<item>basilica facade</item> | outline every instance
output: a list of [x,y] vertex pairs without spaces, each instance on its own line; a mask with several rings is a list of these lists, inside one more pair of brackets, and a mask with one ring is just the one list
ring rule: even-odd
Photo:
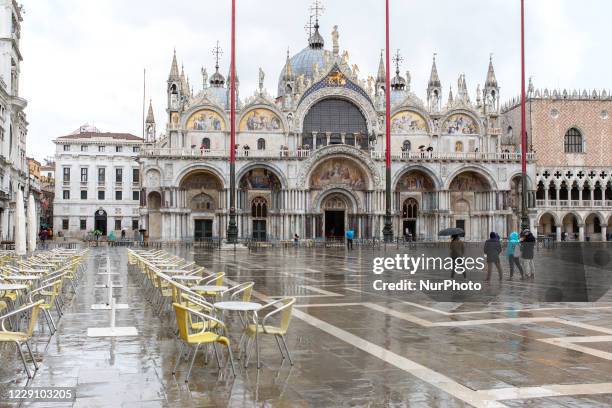
[[[261,240],[291,239],[296,233],[302,238],[323,238],[342,237],[348,228],[354,229],[357,238],[382,238],[385,208],[385,92],[391,92],[392,211],[394,235],[434,241],[440,229],[457,226],[466,230],[466,239],[478,240],[487,238],[490,230],[504,236],[518,228],[520,215],[520,152],[516,138],[505,137],[498,85],[492,61],[483,63],[483,83],[472,100],[463,74],[449,93],[443,92],[434,57],[424,100],[412,91],[409,71],[402,75],[398,57],[390,90],[385,90],[385,67],[381,56],[377,75],[362,76],[357,65],[351,64],[348,52],[340,50],[337,28],[332,31],[332,48],[328,49],[316,23],[305,49],[293,55],[287,55],[273,96],[265,88],[265,73],[259,71],[259,87],[251,96],[243,98],[237,81],[236,151],[237,219],[240,237]],[[173,241],[225,237],[229,214],[229,79],[220,74],[218,62],[211,76],[203,69],[201,90],[194,92],[178,66],[175,53],[167,83],[167,122],[165,135],[156,138],[152,109],[146,120],[146,140],[138,159],[141,167],[140,224],[152,239]],[[533,153],[527,155],[531,207],[535,206],[536,170]],[[530,210],[531,223],[537,228],[537,211]]]

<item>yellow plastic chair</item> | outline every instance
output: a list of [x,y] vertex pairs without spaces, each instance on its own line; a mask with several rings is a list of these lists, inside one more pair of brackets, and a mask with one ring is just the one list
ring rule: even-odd
[[[0,342],[15,342],[28,377],[30,379],[32,376],[28,367],[21,346],[25,343],[29,354],[35,367],[35,371],[38,370],[38,366],[32,353],[29,341],[32,337],[33,333],[41,307],[44,302],[43,300],[39,300],[0,317],[1,326],[0,337]],[[25,332],[8,331],[5,327],[5,321],[10,317],[18,315],[25,312],[30,312],[30,318],[28,326]]]
[[[268,313],[259,321],[255,324],[249,324],[245,330],[249,340],[246,348],[254,336],[256,345],[257,367],[261,368],[259,357],[259,335],[271,335],[275,338],[283,360],[285,355],[281,346],[282,343],[286,352],[286,355],[291,365],[294,365],[285,340],[285,336],[287,332],[292,315],[292,308],[297,299],[289,297],[281,299],[268,303],[258,310],[258,314],[261,314],[264,310],[272,308],[273,310]],[[278,326],[268,325],[268,319],[280,313],[280,322]],[[245,363],[246,367],[250,356],[247,352],[247,357]]]
[[173,303],[173,307],[175,311],[179,335],[181,341],[181,348],[172,374],[175,375],[183,353],[183,344],[188,348],[195,346],[193,355],[185,381],[188,382],[196,356],[201,345],[207,345],[212,344],[219,368],[221,368],[221,364],[218,352],[216,347],[216,343],[224,344],[227,347],[233,375],[236,376],[232,352],[230,345],[230,341],[227,337],[212,331],[206,329],[193,333],[190,328],[190,319],[195,318],[201,319],[205,322],[215,321],[219,329],[225,329],[225,324],[219,320],[211,316],[196,311],[178,303]]
[[[32,292],[32,297],[37,295],[43,297],[40,301],[42,310],[52,335],[56,332],[57,328],[50,311],[54,305],[58,308],[56,300],[57,295],[61,287],[62,281],[60,280],[56,280]],[[60,316],[58,309],[58,317]]]

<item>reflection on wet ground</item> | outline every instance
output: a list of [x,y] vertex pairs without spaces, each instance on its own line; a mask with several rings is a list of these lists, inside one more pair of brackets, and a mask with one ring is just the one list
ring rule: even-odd
[[[296,296],[298,301],[287,339],[295,365],[282,362],[274,340],[262,339],[262,370],[252,364],[245,370],[240,364],[235,380],[227,367],[219,372],[215,363],[197,359],[188,386],[183,381],[186,369],[180,367],[176,379],[172,374],[178,348],[170,312],[159,318],[142,294],[138,275],[127,271],[127,256],[125,248],[110,248],[112,267],[122,274],[114,278],[124,286],[116,290],[119,303],[129,303],[129,309],[117,311],[117,326],[137,326],[138,337],[110,338],[87,338],[87,328],[109,325],[108,311],[89,310],[91,305],[105,301],[105,289],[94,288],[106,278],[95,274],[107,248],[93,248],[89,260],[89,267],[72,303],[67,307],[56,334],[50,337],[47,328],[40,326],[33,350],[42,365],[29,386],[76,386],[78,398],[75,403],[25,403],[21,406],[78,407],[363,407],[412,406],[416,407],[509,406],[607,407],[612,405],[612,297],[607,294],[596,303],[542,303],[535,294],[552,286],[545,273],[534,281],[504,281],[502,290],[494,289],[486,302],[449,303],[421,293],[375,292],[372,288],[372,258],[381,254],[370,250],[347,252],[336,249],[293,249],[235,253],[167,247],[171,251],[215,271],[225,271],[232,282],[255,281],[255,301],[264,302],[276,296]],[[4,386],[26,385],[24,370],[12,345],[1,349],[0,380]],[[541,256],[536,263],[541,272],[559,267],[557,257]]]

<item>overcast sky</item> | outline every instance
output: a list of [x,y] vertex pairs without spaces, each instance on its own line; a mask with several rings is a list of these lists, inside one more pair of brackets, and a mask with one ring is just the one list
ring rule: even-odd
[[[202,85],[200,66],[206,66],[210,75],[214,70],[213,47],[218,39],[225,53],[221,61],[221,73],[226,76],[229,67],[230,0],[95,0],[22,0],[25,10],[22,31],[22,55],[21,93],[28,101],[28,155],[41,159],[53,154],[52,139],[71,132],[87,122],[104,131],[142,133],[143,68],[147,70],[147,100],[152,97],[159,135],[166,126],[166,83],[174,47],[196,92]],[[424,99],[433,53],[438,53],[438,67],[446,99],[450,85],[455,89],[459,73],[465,73],[472,99],[477,85],[484,83],[490,52],[492,54],[503,101],[518,94],[520,88],[520,0],[391,0],[391,50],[400,49],[404,59],[401,71],[411,70],[413,91]],[[612,13],[612,3],[608,0],[526,0],[527,76],[533,76],[536,88],[609,88],[611,58],[609,17]],[[287,47],[294,54],[307,45],[306,25],[311,0],[237,0],[237,65],[242,98],[252,95],[257,86],[258,68],[262,67],[266,74],[265,87],[275,95],[279,73],[284,64]],[[340,48],[349,51],[351,64],[358,64],[362,78],[376,73],[380,51],[384,46],[384,0],[324,0],[325,11],[319,22],[328,49],[332,49],[330,34],[334,24],[339,26]]]

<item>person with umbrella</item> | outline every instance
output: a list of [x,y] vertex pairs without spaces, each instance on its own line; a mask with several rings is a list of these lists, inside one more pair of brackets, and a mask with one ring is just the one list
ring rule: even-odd
[[[450,249],[450,257],[453,262],[453,268],[451,272],[451,278],[454,278],[456,267],[456,259],[463,257],[465,251],[464,244],[459,237],[465,235],[464,229],[458,228],[448,228],[439,232],[438,236],[451,236]],[[468,279],[467,276],[464,272],[464,278]]]

